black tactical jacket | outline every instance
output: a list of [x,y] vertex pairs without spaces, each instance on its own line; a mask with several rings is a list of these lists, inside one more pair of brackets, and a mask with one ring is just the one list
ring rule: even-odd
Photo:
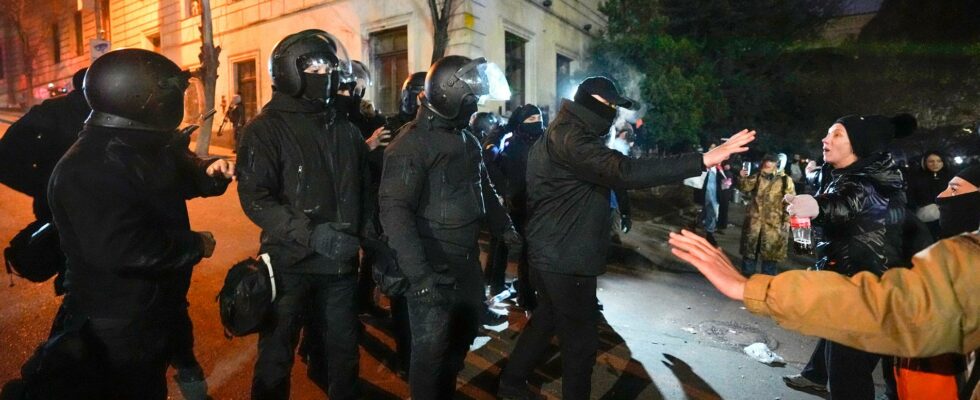
[[889,199],[901,194],[904,189],[903,176],[888,153],[880,153],[859,160],[850,166],[842,169],[834,169],[825,164],[822,174],[820,189],[815,196],[820,208],[820,213],[813,222],[821,228],[822,234],[817,246],[819,268],[835,271],[849,276],[862,271],[870,271],[880,276],[886,269],[886,246],[896,245],[886,242],[886,227],[889,216]]
[[231,180],[208,177],[204,171],[211,162],[199,159],[188,150],[185,142],[177,145],[167,143],[172,139],[161,133],[113,128],[86,127],[53,171],[48,191],[51,210],[60,235],[61,246],[67,257],[66,304],[70,312],[94,317],[132,318],[157,307],[183,307],[192,267],[203,257],[203,244],[199,235],[191,231],[185,201],[195,197],[221,195]]
[[286,272],[301,272],[341,274],[353,271],[353,260],[337,263],[315,254],[310,246],[310,236],[315,225],[331,222],[351,224],[346,233],[374,237],[370,203],[375,199],[370,190],[370,177],[367,164],[367,146],[357,128],[329,108],[276,92],[263,111],[245,125],[237,153],[239,158],[237,169],[239,197],[245,214],[262,229],[260,252],[270,254],[272,264]]
[[390,246],[396,251],[400,268],[414,286],[437,281],[436,274],[447,274],[449,265],[439,265],[437,260],[444,260],[448,257],[479,257],[478,240],[480,221],[486,214],[492,232],[497,235],[513,228],[488,178],[477,139],[467,131],[455,128],[424,107],[420,107],[416,119],[404,126],[386,150],[380,192],[381,221]]
[[691,154],[665,158],[631,159],[605,146],[602,139],[612,124],[581,105],[565,100],[560,111],[543,136],[531,148],[528,160],[527,184],[530,218],[527,230],[527,242],[530,264],[534,267],[545,271],[576,275],[595,276],[604,273],[611,225],[610,200],[610,189],[636,189],[680,181],[685,178],[699,175],[703,168],[703,155]]
[[50,212],[47,202],[47,187],[50,176],[58,161],[76,140],[85,120],[91,111],[81,90],[74,90],[66,95],[49,99],[33,107],[17,121],[10,126],[0,140],[0,182],[28,195],[34,197],[34,214],[40,220],[50,220]]

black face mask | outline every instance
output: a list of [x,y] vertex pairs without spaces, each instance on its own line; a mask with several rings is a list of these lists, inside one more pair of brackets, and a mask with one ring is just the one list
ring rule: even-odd
[[617,110],[615,107],[611,107],[599,101],[590,95],[578,91],[575,96],[574,102],[583,106],[591,111],[607,122],[611,126],[615,119],[617,114]]
[[471,116],[478,111],[478,106],[476,96],[468,96],[463,99],[457,116],[454,121],[454,125],[459,128],[468,127]]
[[521,123],[518,131],[529,139],[533,141],[542,136],[544,131],[543,124],[540,120],[537,122],[529,122]]
[[401,113],[408,115],[413,115],[417,112],[418,108],[418,96],[422,89],[410,89],[403,92],[400,108]]
[[326,103],[330,96],[331,76],[328,74],[312,74],[304,73],[304,85],[302,97],[311,100],[318,100]]
[[980,191],[960,195],[940,198],[937,198],[936,203],[939,208],[940,214],[939,224],[940,226],[940,238],[943,239],[957,235],[961,233],[977,230],[980,223],[980,207],[976,206],[980,203]]

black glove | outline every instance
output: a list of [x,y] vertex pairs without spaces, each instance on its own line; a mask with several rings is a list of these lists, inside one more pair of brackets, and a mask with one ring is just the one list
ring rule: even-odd
[[630,231],[631,227],[631,220],[629,215],[627,214],[621,214],[621,229],[623,233],[627,233]]
[[403,296],[408,289],[408,281],[398,266],[395,252],[382,240],[374,239],[364,239],[363,244],[365,251],[369,253],[372,263],[370,267],[372,271],[372,276],[380,290],[385,294],[389,296]]
[[342,231],[350,227],[350,223],[331,223],[318,224],[314,228],[310,238],[309,246],[317,253],[329,259],[339,262],[345,262],[351,260],[358,252],[360,241],[358,237]]
[[510,229],[501,236],[501,239],[507,247],[508,256],[508,260],[518,261],[523,254],[524,248],[524,240],[514,229]]

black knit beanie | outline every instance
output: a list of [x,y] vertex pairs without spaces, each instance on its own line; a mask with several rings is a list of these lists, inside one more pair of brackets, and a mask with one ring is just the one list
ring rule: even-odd
[[974,165],[964,169],[955,175],[955,176],[965,180],[975,186],[980,187],[980,165]]
[[884,151],[893,139],[907,136],[914,132],[917,127],[917,120],[909,114],[900,114],[894,117],[888,117],[880,115],[851,115],[839,118],[836,122],[842,124],[846,129],[853,151],[858,158],[864,158],[878,152]]

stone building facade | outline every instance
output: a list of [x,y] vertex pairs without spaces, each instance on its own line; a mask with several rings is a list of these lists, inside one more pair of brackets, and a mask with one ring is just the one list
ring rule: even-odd
[[[272,95],[267,60],[274,45],[284,36],[303,29],[321,28],[338,37],[352,58],[363,61],[372,70],[374,83],[367,96],[384,113],[397,112],[397,95],[402,82],[410,73],[427,70],[431,62],[433,25],[427,0],[211,0],[214,43],[221,48],[216,91],[216,131],[225,107],[235,93],[242,95],[248,116],[254,115]],[[0,45],[3,75],[0,81],[0,107],[35,103],[67,86],[74,71],[91,63],[90,41],[96,38],[96,16],[112,49],[135,47],[158,51],[186,69],[200,68],[200,0],[77,0],[77,4],[54,0],[51,9],[28,18],[27,28],[34,57],[32,85],[28,92],[16,52],[18,47],[8,28]],[[570,76],[586,62],[589,42],[605,28],[605,18],[598,10],[600,0],[456,0],[451,15],[447,53],[475,57],[482,56],[504,68],[515,96],[509,102],[488,102],[483,109],[504,113],[522,103],[534,103],[553,114],[561,96],[570,92]],[[199,116],[204,90],[197,83],[189,89],[185,114],[188,122]],[[230,146],[230,134],[212,138],[214,144]]]

